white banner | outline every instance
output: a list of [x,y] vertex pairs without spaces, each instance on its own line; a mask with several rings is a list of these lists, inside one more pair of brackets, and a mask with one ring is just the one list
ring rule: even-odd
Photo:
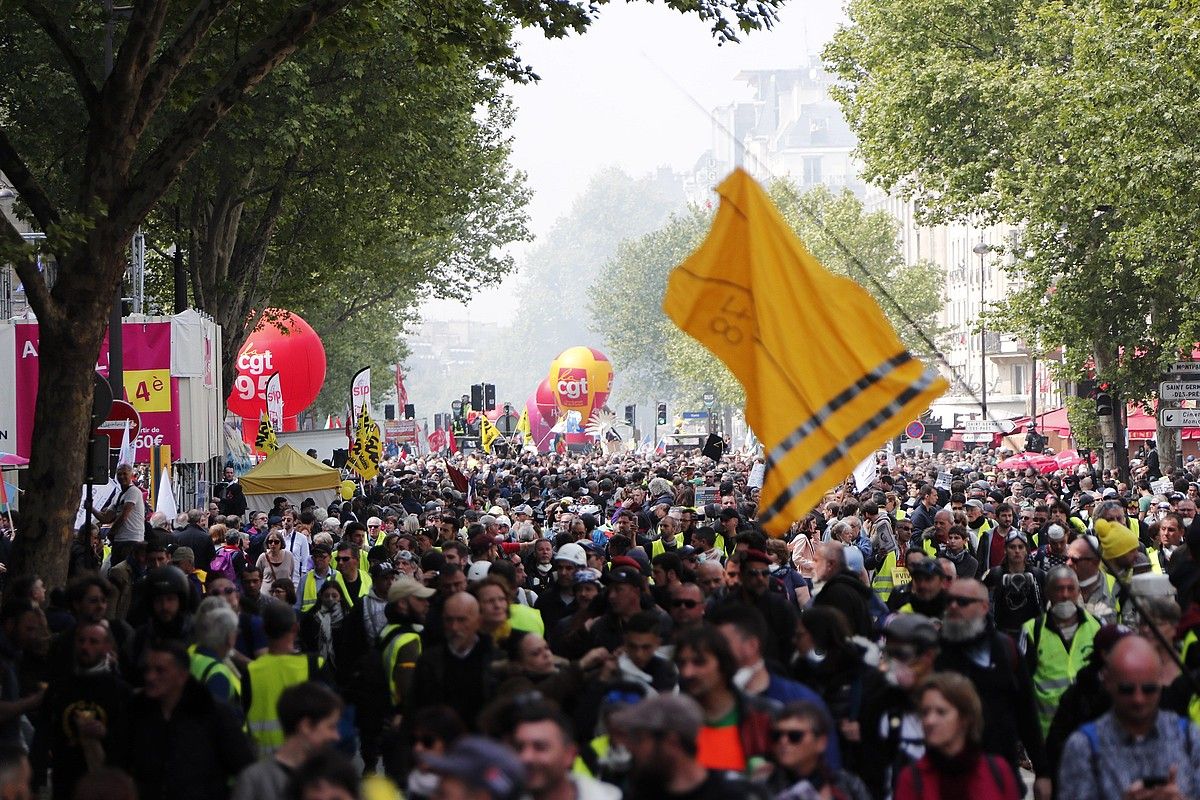
[[876,458],[876,454],[872,452],[856,467],[853,473],[855,484],[855,492],[862,492],[871,486],[878,478],[878,463]]
[[276,372],[269,377],[266,387],[265,395],[267,415],[272,427],[277,433],[283,431],[284,409],[284,403],[281,388],[280,373]]
[[365,402],[370,407],[371,397],[371,372],[369,367],[364,367],[357,372],[352,379],[351,396],[351,420],[347,427],[351,430],[355,429],[355,422]]

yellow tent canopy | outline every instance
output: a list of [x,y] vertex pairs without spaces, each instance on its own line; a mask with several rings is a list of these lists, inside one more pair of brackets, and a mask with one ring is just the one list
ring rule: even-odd
[[272,507],[274,498],[280,496],[286,497],[295,507],[307,497],[313,498],[319,506],[327,506],[336,498],[341,482],[340,472],[317,461],[285,443],[257,466],[239,479],[250,510],[268,510]]

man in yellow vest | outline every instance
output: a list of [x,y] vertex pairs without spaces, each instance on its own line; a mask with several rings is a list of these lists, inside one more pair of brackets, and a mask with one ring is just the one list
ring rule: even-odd
[[323,659],[313,654],[295,654],[296,642],[299,631],[299,624],[294,610],[283,603],[270,603],[263,610],[264,627],[268,640],[268,652],[250,663],[246,679],[243,683],[242,697],[249,732],[258,747],[260,757],[270,754],[283,744],[285,736],[277,711],[277,703],[286,688],[311,680],[322,680]]
[[351,604],[356,605],[362,602],[362,598],[369,594],[371,587],[371,579],[368,573],[361,568],[363,561],[362,552],[357,545],[347,540],[343,540],[335,546],[335,566],[341,578],[343,586],[347,591],[345,595]]
[[239,616],[229,607],[219,606],[214,608],[208,608],[196,617],[195,628],[196,647],[190,651],[190,671],[193,677],[209,691],[217,701],[228,704],[241,716],[241,678],[225,661],[234,647],[238,634]]
[[1087,662],[1092,651],[1094,637],[1101,627],[1101,623],[1081,607],[1078,578],[1073,570],[1065,566],[1052,568],[1045,580],[1045,594],[1049,600],[1048,612],[1024,623],[1021,644],[1033,679],[1035,699],[1043,736],[1047,733],[1062,695],[1074,680],[1077,673]]

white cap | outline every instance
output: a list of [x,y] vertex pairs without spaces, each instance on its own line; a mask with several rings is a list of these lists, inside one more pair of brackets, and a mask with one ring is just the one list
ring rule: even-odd
[[1047,527],[1047,536],[1049,539],[1057,541],[1065,538],[1065,532],[1061,525],[1056,524],[1052,524]]
[[496,519],[496,523],[499,525],[511,528],[511,522],[507,516],[503,515],[499,515]]
[[467,577],[468,583],[476,583],[485,579],[489,573],[491,567],[491,563],[487,561],[481,561],[471,564],[467,573]]
[[554,561],[563,561],[574,564],[580,567],[587,567],[587,557],[583,547],[574,542],[570,542],[561,546],[553,558]]

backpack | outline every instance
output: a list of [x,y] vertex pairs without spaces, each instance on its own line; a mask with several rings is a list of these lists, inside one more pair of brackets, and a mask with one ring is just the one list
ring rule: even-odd
[[218,574],[227,578],[236,585],[238,579],[234,565],[234,557],[238,552],[234,550],[222,548],[212,560],[210,564],[209,575]]

